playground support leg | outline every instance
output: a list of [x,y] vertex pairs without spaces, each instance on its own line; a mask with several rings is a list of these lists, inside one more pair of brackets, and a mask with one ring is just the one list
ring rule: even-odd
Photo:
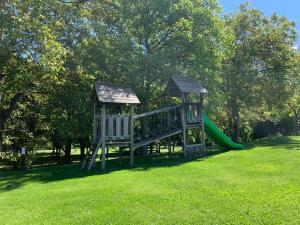
[[122,165],[123,155],[123,147],[119,147],[119,164]]
[[130,112],[131,117],[130,122],[130,166],[133,166],[134,164],[134,117],[133,119],[134,113],[134,107],[135,106],[131,105]]
[[169,136],[168,141],[168,154],[170,157],[171,153],[171,149],[172,151],[171,144],[171,139]]
[[106,159],[106,146],[105,142],[106,126],[105,128],[106,122],[106,115],[105,104],[103,104],[102,107],[102,113],[101,118],[102,116],[101,120],[102,118],[101,124],[102,122],[101,127],[102,143],[102,158],[101,167],[103,171],[105,169]]
[[106,165],[106,148],[104,143],[104,148],[102,143],[102,154],[101,157],[102,155],[101,164],[101,169],[104,170]]
[[181,114],[182,122],[183,138],[183,144],[182,149],[185,157],[187,157],[186,147],[187,143],[187,131],[186,127],[185,114],[184,104],[182,104]]
[[132,144],[130,147],[130,166],[133,166],[134,164],[134,148]]

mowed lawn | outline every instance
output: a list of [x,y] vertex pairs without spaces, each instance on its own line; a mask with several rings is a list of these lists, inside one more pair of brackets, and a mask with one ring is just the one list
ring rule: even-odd
[[112,160],[108,162],[108,169],[104,174],[99,170],[89,173],[81,171],[78,164],[32,169],[25,172],[0,172],[0,224],[56,224],[151,224],[296,224],[300,224],[300,137],[277,137],[254,143],[246,150],[225,152],[192,161],[188,161],[175,154],[170,159],[166,156],[157,157],[137,158],[135,168],[128,168],[126,160],[121,168]]

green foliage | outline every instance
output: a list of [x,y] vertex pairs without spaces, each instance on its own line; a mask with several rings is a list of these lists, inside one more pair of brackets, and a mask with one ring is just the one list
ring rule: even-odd
[[7,161],[11,163],[14,163],[18,161],[18,157],[16,153],[10,151],[8,152],[0,152],[0,159],[4,161]]
[[225,28],[228,33],[228,37],[226,53],[223,61],[222,82],[221,88],[226,96],[227,106],[228,112],[232,119],[233,127],[236,133],[240,122],[240,116],[241,112],[255,110],[260,107],[266,110],[270,111],[275,107],[280,108],[287,100],[293,92],[291,88],[290,81],[295,78],[294,68],[297,65],[294,60],[296,56],[295,52],[292,48],[296,36],[295,25],[293,22],[289,22],[285,17],[281,17],[275,14],[271,17],[266,17],[259,10],[253,9],[249,9],[246,3],[235,13],[225,17]]
[[98,57],[91,57],[92,62],[99,59],[99,56],[108,59],[101,62],[94,62],[94,65],[101,63],[104,74],[100,73],[102,80],[108,80],[115,83],[130,84],[135,90],[145,108],[155,107],[157,103],[161,101],[161,96],[164,86],[162,83],[166,83],[170,75],[188,73],[195,76],[201,74],[202,79],[207,76],[212,76],[212,72],[216,66],[217,56],[218,42],[221,31],[221,22],[218,16],[219,8],[215,1],[208,1],[204,0],[200,1],[178,0],[156,1],[147,1],[121,0],[123,1],[106,2],[106,4],[100,3],[94,10],[93,15],[104,15],[93,21],[92,26],[96,36],[91,51],[96,52]]
[[[252,137],[250,129],[256,121],[270,119],[279,121],[286,117],[295,120],[295,134],[299,128],[299,57],[291,47],[295,39],[295,28],[293,23],[275,14],[271,17],[267,17],[257,10],[248,8],[244,5],[235,13],[221,18],[220,7],[216,0],[143,0],[139,1],[133,0],[78,1],[76,4],[53,0],[47,1],[27,1],[8,0],[0,2],[0,152],[3,144],[5,148],[9,149],[26,144],[32,149],[46,141],[53,141],[54,136],[63,145],[84,138],[88,140],[91,135],[92,85],[97,78],[103,82],[132,86],[142,103],[137,112],[149,110],[166,104],[163,91],[170,76],[180,74],[193,76],[203,83],[209,92],[206,101],[207,109],[227,134],[241,130],[241,139],[248,140]],[[34,128],[28,126],[33,123]]]

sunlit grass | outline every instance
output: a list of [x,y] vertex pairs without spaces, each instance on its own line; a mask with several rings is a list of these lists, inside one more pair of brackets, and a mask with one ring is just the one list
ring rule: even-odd
[[108,169],[105,173],[98,170],[88,173],[80,170],[78,164],[31,169],[25,172],[0,172],[0,224],[169,224],[300,224],[300,137],[278,137],[250,143],[247,150],[239,151],[231,151],[192,161],[188,161],[175,154],[169,158],[165,155],[158,157],[137,158],[135,168],[129,168],[127,159],[124,160],[123,166],[119,166],[117,161],[112,160],[108,161]]

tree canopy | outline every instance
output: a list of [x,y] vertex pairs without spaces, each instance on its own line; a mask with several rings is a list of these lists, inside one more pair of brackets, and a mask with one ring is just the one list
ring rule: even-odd
[[91,134],[92,108],[92,85],[95,80],[110,83],[129,85],[134,89],[142,103],[139,112],[159,107],[164,102],[163,90],[170,75],[190,75],[202,82],[209,92],[206,102],[207,111],[217,118],[220,126],[236,140],[240,138],[240,132],[249,127],[251,133],[256,122],[269,119],[279,121],[285,118],[291,118],[295,125],[294,132],[299,132],[299,56],[293,48],[296,37],[295,23],[276,14],[269,17],[256,9],[251,9],[245,4],[232,14],[223,16],[217,0],[142,0],[66,1],[6,0],[0,2],[0,151],[4,149],[9,150],[20,147],[25,142],[40,143],[40,141],[58,143],[69,156],[72,143],[89,143]]

